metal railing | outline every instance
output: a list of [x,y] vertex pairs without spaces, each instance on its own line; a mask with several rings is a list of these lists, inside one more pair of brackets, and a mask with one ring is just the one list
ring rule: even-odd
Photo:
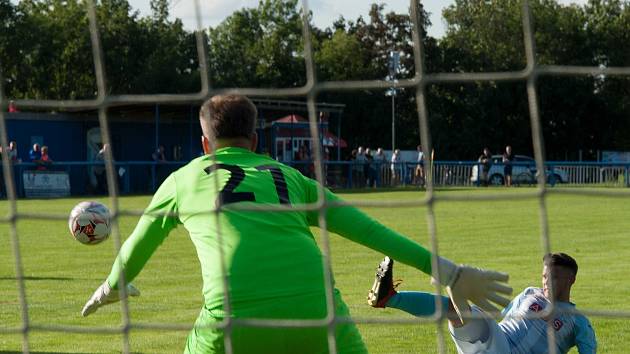
[[[27,98],[16,100],[15,104],[26,109],[97,109],[103,143],[110,143],[108,108],[121,104],[201,102],[218,93],[229,92],[260,97],[299,97],[306,98],[311,135],[317,136],[317,121],[316,101],[319,94],[333,91],[366,90],[385,90],[391,88],[391,83],[384,80],[338,81],[321,81],[317,79],[309,16],[302,16],[303,53],[306,70],[306,83],[299,87],[265,88],[213,88],[208,62],[211,58],[208,53],[199,9],[200,1],[194,1],[197,24],[195,35],[198,56],[201,88],[198,92],[178,94],[132,95],[113,95],[107,85],[103,53],[95,2],[88,0],[86,4],[97,90],[95,99],[77,100],[52,100]],[[413,23],[412,30],[414,77],[399,80],[395,86],[415,93],[418,122],[420,126],[419,140],[422,144],[424,155],[429,156],[432,146],[428,106],[426,100],[428,89],[432,84],[487,82],[519,82],[525,85],[531,124],[532,147],[538,171],[545,169],[544,160],[545,155],[539,104],[538,81],[544,77],[593,77],[598,76],[630,78],[630,67],[549,65],[542,64],[537,57],[535,32],[529,1],[523,0],[521,6],[521,17],[525,58],[525,65],[518,70],[497,72],[427,72],[418,2],[410,2],[410,17]],[[22,256],[17,223],[32,216],[19,214],[11,171],[7,167],[4,172],[4,179],[7,186],[9,210],[6,220],[9,230],[20,304],[19,308],[21,325],[17,332],[22,334],[22,351],[28,353],[32,341],[29,336],[36,331],[50,330],[68,332],[109,333],[102,328],[84,326],[80,327],[34,324],[29,316]],[[316,324],[327,326],[330,352],[337,354],[335,328],[343,320],[334,311],[332,272],[328,231],[324,227],[321,236],[322,240],[323,266],[325,278],[327,316]],[[232,353],[232,330],[235,325],[308,327],[313,325],[313,321],[301,320],[271,320],[263,323],[254,319],[234,319],[228,315],[225,320],[215,326],[225,332],[226,353]],[[426,196],[418,202],[426,206],[428,246],[433,255],[433,269],[437,269],[437,226],[434,203],[444,198],[434,192],[433,178],[428,178]],[[122,327],[109,332],[120,334],[123,353],[131,353],[130,331],[139,329],[172,328],[159,323],[141,324],[131,318],[127,300],[121,301]],[[526,196],[538,198],[542,255],[551,251],[545,181],[539,174],[536,191]],[[446,353],[443,325],[444,315],[441,310],[429,320],[436,324],[437,352]],[[319,141],[314,139],[315,161],[314,175],[322,184],[326,184],[322,171],[324,166]],[[115,164],[109,151],[106,155],[107,185],[116,185]],[[327,206],[322,189],[318,189],[319,202],[313,205],[319,213],[320,224],[324,226]],[[8,146],[5,114],[0,111],[0,145]],[[115,188],[109,188],[112,213],[117,216],[120,212]],[[120,249],[121,237],[114,220],[113,238],[115,247]],[[577,180],[587,180],[593,171],[576,171]],[[0,79],[0,106],[7,105],[3,85]],[[614,178],[616,170],[601,170],[601,178]],[[466,168],[462,168],[455,177],[464,183],[467,174]],[[224,293],[227,314],[231,314],[229,291]],[[307,0],[302,0],[302,14],[311,12]],[[513,199],[513,195],[492,195],[495,200]],[[387,321],[355,318],[357,323],[383,322]],[[219,263],[223,264],[224,256],[223,247],[218,247]],[[614,316],[628,319],[629,315],[616,309]],[[549,349],[555,348],[554,335],[549,335]],[[227,276],[223,270],[223,289],[228,289]],[[600,316],[613,317],[612,313],[599,311]],[[223,235],[220,231],[217,236],[219,246],[223,240]],[[5,153],[2,163],[8,167],[9,162]],[[452,172],[444,170],[443,175],[453,178]],[[436,161],[434,171],[442,169]],[[393,202],[394,206],[405,206],[399,202]],[[404,166],[401,176],[408,171]],[[607,194],[599,191],[595,195]]]
[[[348,189],[361,188],[381,188],[405,186],[423,186],[427,176],[417,176],[416,171],[418,164],[414,162],[402,162],[393,164],[386,162],[359,163],[352,161],[325,161],[323,170],[327,187]],[[630,187],[629,177],[630,163],[553,161],[545,163],[547,180],[550,185]],[[153,161],[115,161],[114,166],[118,176],[118,189],[121,194],[132,194],[153,193],[168,175],[186,163],[182,161],[157,162]],[[442,187],[467,187],[483,185],[483,181],[477,174],[481,167],[477,161],[435,161],[432,167],[434,185]],[[47,170],[58,171],[66,171],[70,177],[72,195],[79,195],[107,193],[107,188],[99,188],[94,171],[95,167],[103,167],[103,162],[71,161],[59,161],[45,166]],[[514,163],[512,178],[514,186],[535,186],[537,177],[536,168],[532,164]],[[22,176],[24,172],[37,169],[41,165],[34,163],[19,163],[13,165],[18,196],[24,197]],[[488,184],[497,186],[504,184],[503,164],[493,164],[488,177]],[[289,161],[284,163],[297,169],[306,176],[314,177],[314,165],[312,161]],[[423,168],[423,174],[428,172],[426,164]]]
[[[424,185],[427,175],[418,177],[416,171],[418,164],[414,162],[403,162],[392,164],[388,162],[375,162],[369,163],[349,161],[324,161],[327,186],[341,188],[388,187],[415,185]],[[630,187],[629,175],[630,163],[604,162],[550,161],[544,164],[547,183],[551,186],[561,185],[588,186]],[[480,163],[476,161],[434,161],[432,166],[433,184],[442,187],[456,186],[463,187],[478,186],[484,184],[478,173],[482,168]],[[534,186],[537,182],[537,170],[534,163],[514,162],[512,166],[512,183],[516,186]],[[488,175],[488,185],[505,185],[505,177],[504,164],[500,163],[491,165]],[[296,168],[309,177],[313,177],[313,161],[290,161],[285,163]],[[428,165],[424,164],[422,169],[425,175],[428,170]]]
[[[389,162],[374,162],[367,164],[362,162],[346,161],[324,161],[324,172],[326,187],[339,189],[380,188],[407,186],[425,186],[426,175],[418,176],[417,170],[418,164],[414,162],[402,162],[393,164]],[[630,163],[600,162],[549,161],[544,164],[547,181],[550,185],[626,187],[630,187]],[[121,194],[142,194],[153,193],[170,173],[187,163],[183,161],[156,162],[152,161],[115,161],[114,166],[117,177],[118,189]],[[72,195],[107,194],[107,187],[98,185],[105,182],[96,180],[95,168],[101,168],[105,165],[101,162],[73,161],[58,161],[44,166],[47,171],[65,171],[69,175]],[[478,172],[482,169],[480,163],[475,161],[434,161],[432,165],[433,184],[440,187],[468,187],[479,186],[485,184]],[[536,186],[537,173],[534,165],[526,163],[513,163],[512,183],[516,186]],[[18,163],[13,165],[16,190],[19,197],[24,197],[23,173],[36,169],[41,165],[34,163]],[[504,164],[493,164],[488,175],[488,184],[498,186],[505,184]],[[314,177],[314,161],[287,161],[286,164],[295,168],[307,176]],[[423,174],[428,173],[428,165],[423,165]]]
[[[34,163],[19,163],[13,164],[14,180],[18,197],[25,197],[23,176],[25,172],[34,171],[66,171],[70,180],[70,195],[106,194],[108,193],[103,162],[77,161],[56,161],[45,165]],[[153,193],[170,173],[187,163],[186,161],[169,161],[165,162],[145,161],[115,161],[114,166],[115,174],[117,178],[118,189],[121,194],[134,194]],[[102,180],[99,180],[96,169],[102,169]],[[4,191],[0,190],[0,194],[4,195]]]
[[[353,189],[360,188],[382,188],[406,186],[424,186],[427,176],[417,176],[416,170],[418,165],[416,162],[402,162],[393,164],[389,162],[373,162],[369,164],[351,161],[324,161],[325,185],[331,188]],[[630,163],[600,162],[549,161],[544,164],[549,185],[626,187],[630,187]],[[121,194],[134,194],[153,193],[170,173],[187,163],[183,161],[156,162],[152,161],[115,161],[114,166],[118,176],[118,189]],[[475,161],[434,161],[432,167],[434,185],[442,187],[470,187],[484,184],[478,173],[481,168],[480,163]],[[107,194],[107,188],[99,188],[94,169],[105,166],[102,162],[72,161],[59,161],[45,166],[48,171],[66,171],[70,177],[72,195]],[[512,183],[516,186],[536,186],[537,173],[534,165],[526,163],[513,163]],[[13,165],[16,189],[19,197],[25,197],[22,178],[24,172],[35,170],[41,165],[34,163],[19,163]],[[493,164],[488,175],[488,184],[497,186],[505,184],[503,164]],[[307,176],[314,177],[314,161],[287,161],[286,164],[295,168]],[[423,173],[427,174],[428,166],[424,164]]]

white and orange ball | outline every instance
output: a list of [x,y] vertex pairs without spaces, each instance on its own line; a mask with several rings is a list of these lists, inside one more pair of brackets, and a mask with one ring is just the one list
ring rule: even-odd
[[108,208],[104,205],[100,203],[92,201],[84,201],[75,206],[70,213],[68,221],[70,231],[73,237],[78,241],[84,244],[92,245],[100,243],[108,238],[111,230],[110,213]]

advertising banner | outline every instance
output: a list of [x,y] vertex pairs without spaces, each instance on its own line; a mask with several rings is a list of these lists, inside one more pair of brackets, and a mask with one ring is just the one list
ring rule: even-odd
[[63,171],[24,171],[22,175],[25,195],[28,198],[41,198],[62,197],[66,197],[70,195],[70,182],[68,173]]

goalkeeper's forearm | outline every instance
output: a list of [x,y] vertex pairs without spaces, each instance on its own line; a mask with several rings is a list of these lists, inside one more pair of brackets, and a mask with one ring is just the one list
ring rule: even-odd
[[355,207],[349,206],[342,207],[333,207],[327,210],[327,226],[329,230],[338,234],[350,240],[387,255],[396,260],[402,263],[416,268],[429,275],[432,275],[431,258],[431,253],[418,243],[386,227],[368,216]]
[[139,273],[160,244],[164,241],[170,230],[164,229],[160,220],[152,216],[144,215],[140,219],[135,229],[128,239],[123,244],[107,279],[108,284],[114,289],[118,289],[120,283],[121,270],[127,283],[131,282]]

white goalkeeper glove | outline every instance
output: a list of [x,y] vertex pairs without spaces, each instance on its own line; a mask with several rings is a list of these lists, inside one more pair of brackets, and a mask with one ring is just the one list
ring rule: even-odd
[[[85,317],[95,312],[102,306],[117,302],[122,299],[122,294],[117,290],[112,289],[106,280],[102,285],[97,288],[95,292],[84,306],[81,312],[82,316]],[[127,296],[140,296],[140,291],[136,288],[130,283],[127,286]]]
[[491,302],[495,303],[504,307],[511,303],[509,299],[502,296],[500,294],[510,295],[513,289],[505,284],[509,278],[508,274],[462,265],[457,265],[442,257],[438,257],[438,271],[440,283],[446,287],[446,290],[462,323],[466,322],[461,313],[470,314],[470,309],[468,304],[468,300],[488,312],[497,312],[499,311]]

